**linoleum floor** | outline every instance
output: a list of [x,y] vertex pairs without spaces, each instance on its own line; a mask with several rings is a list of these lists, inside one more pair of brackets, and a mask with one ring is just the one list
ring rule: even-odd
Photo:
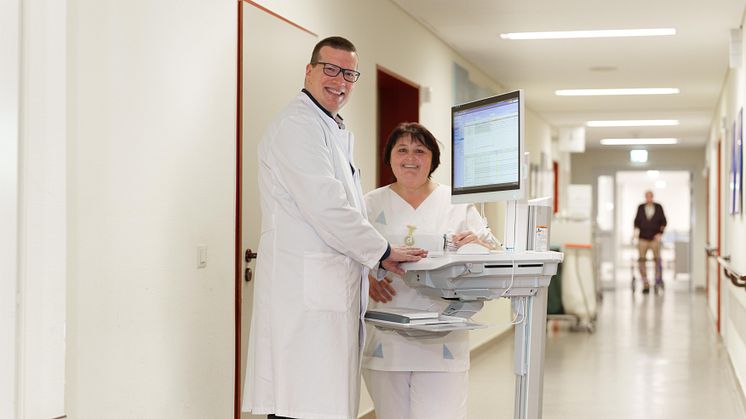
[[[599,310],[595,333],[571,332],[561,324],[549,326],[546,348],[543,419],[701,419],[705,418],[746,419],[743,399],[726,352],[715,331],[714,323],[708,314],[703,293],[692,293],[674,284],[662,294],[642,295],[639,290],[634,294],[626,286],[629,282],[620,282],[615,290],[605,292]],[[514,377],[512,373],[513,336],[490,345],[473,358],[470,376],[469,419],[513,418]]]

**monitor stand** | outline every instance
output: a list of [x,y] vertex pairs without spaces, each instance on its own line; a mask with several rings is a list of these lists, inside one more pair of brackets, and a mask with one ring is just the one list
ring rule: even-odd
[[505,228],[504,245],[505,250],[509,252],[526,252],[528,217],[528,203],[524,200],[511,200],[506,202]]

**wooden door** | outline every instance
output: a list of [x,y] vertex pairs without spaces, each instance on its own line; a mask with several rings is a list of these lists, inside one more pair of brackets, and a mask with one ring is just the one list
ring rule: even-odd
[[[242,256],[247,249],[257,250],[261,222],[258,193],[257,172],[257,146],[268,124],[283,107],[299,93],[303,86],[306,65],[309,61],[313,47],[318,40],[315,34],[264,8],[249,1],[243,1],[239,32],[241,36],[241,68],[240,111],[241,151],[242,185],[239,198],[241,203],[239,222],[241,228],[240,251],[243,270],[247,267]],[[241,394],[246,368],[246,357],[253,299],[253,282],[246,282],[240,274],[236,303],[238,348],[240,353],[240,366],[236,370],[237,388],[237,413],[240,409]],[[244,419],[258,417],[246,413],[235,416]],[[247,266],[253,269],[253,261]]]
[[382,154],[389,135],[393,129],[401,122],[419,122],[419,86],[390,71],[378,66],[377,71],[378,133],[377,154],[378,162],[376,187],[387,185],[395,181],[392,171],[384,162]]

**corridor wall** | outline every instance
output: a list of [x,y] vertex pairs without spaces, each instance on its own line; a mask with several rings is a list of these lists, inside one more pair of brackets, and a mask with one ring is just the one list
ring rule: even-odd
[[16,407],[16,362],[17,280],[17,259],[18,253],[17,232],[18,208],[19,108],[20,29],[20,0],[5,2],[0,11],[0,61],[5,65],[0,73],[0,91],[4,92],[0,97],[0,278],[5,279],[0,281],[0,342],[4,342],[0,347],[0,417],[15,417]]
[[[718,246],[718,232],[720,239],[720,255],[731,255],[731,263],[734,268],[742,273],[746,273],[746,217],[743,210],[737,214],[730,214],[729,207],[731,202],[730,175],[732,156],[733,124],[746,104],[746,73],[744,67],[745,63],[742,57],[739,68],[731,68],[726,75],[711,126],[707,147],[706,163],[710,181],[709,187],[711,224],[709,242],[714,246]],[[742,390],[746,393],[746,289],[734,286],[722,273],[722,269],[711,263],[709,292],[710,296],[709,305],[714,323],[720,318],[720,331]],[[721,191],[720,202],[720,231],[717,230],[717,196],[718,183]],[[720,288],[717,288],[717,273],[720,268]],[[720,295],[719,314],[716,295]],[[718,173],[718,156],[722,162]],[[741,155],[742,162],[745,156]]]
[[[67,418],[230,418],[233,412],[234,244],[237,11],[235,2],[188,0],[177,3],[70,0],[68,4],[68,284],[67,292],[68,310],[65,394]],[[207,245],[207,267],[198,270],[197,245]]]
[[[56,213],[62,220],[53,227],[66,229],[66,251],[57,252],[64,263],[44,259],[34,266],[65,271],[66,288],[40,291],[65,302],[64,339],[64,408],[69,418],[177,417],[181,418],[230,417],[233,411],[233,348],[235,163],[237,19],[235,2],[182,1],[176,6],[167,3],[69,0],[66,4],[66,35],[59,38],[68,48],[55,50],[66,58],[63,100],[68,114],[55,116],[64,120],[66,140],[58,142],[57,167],[64,167],[62,197],[54,203],[65,209]],[[375,173],[376,101],[374,70],[379,64],[431,90],[431,101],[421,104],[420,117],[445,146],[437,181],[449,183],[450,149],[451,63],[456,62],[468,69],[475,82],[497,91],[505,89],[438,39],[432,32],[390,2],[362,2],[353,7],[342,1],[311,1],[292,5],[267,1],[266,6],[324,36],[341,33],[355,41],[361,52],[361,70],[364,75],[344,115],[357,135],[356,157],[364,174]],[[551,127],[529,110],[527,149],[545,152],[552,160]],[[209,248],[207,268],[197,270],[197,245]],[[487,316],[507,316],[508,303],[494,302]],[[491,329],[491,335],[475,336],[474,345],[487,341],[507,329]],[[491,221],[499,238],[502,221],[493,211]],[[365,175],[365,190],[373,189],[375,177]],[[360,406],[362,412],[370,409],[370,400]]]

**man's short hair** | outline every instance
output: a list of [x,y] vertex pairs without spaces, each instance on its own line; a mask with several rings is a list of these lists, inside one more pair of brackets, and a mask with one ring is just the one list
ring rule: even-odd
[[323,47],[327,46],[332,48],[350,52],[356,53],[356,49],[353,43],[346,39],[342,37],[336,36],[331,36],[333,37],[328,37],[318,42],[315,46],[313,50],[310,62],[311,64],[318,62],[320,59],[320,51]]

